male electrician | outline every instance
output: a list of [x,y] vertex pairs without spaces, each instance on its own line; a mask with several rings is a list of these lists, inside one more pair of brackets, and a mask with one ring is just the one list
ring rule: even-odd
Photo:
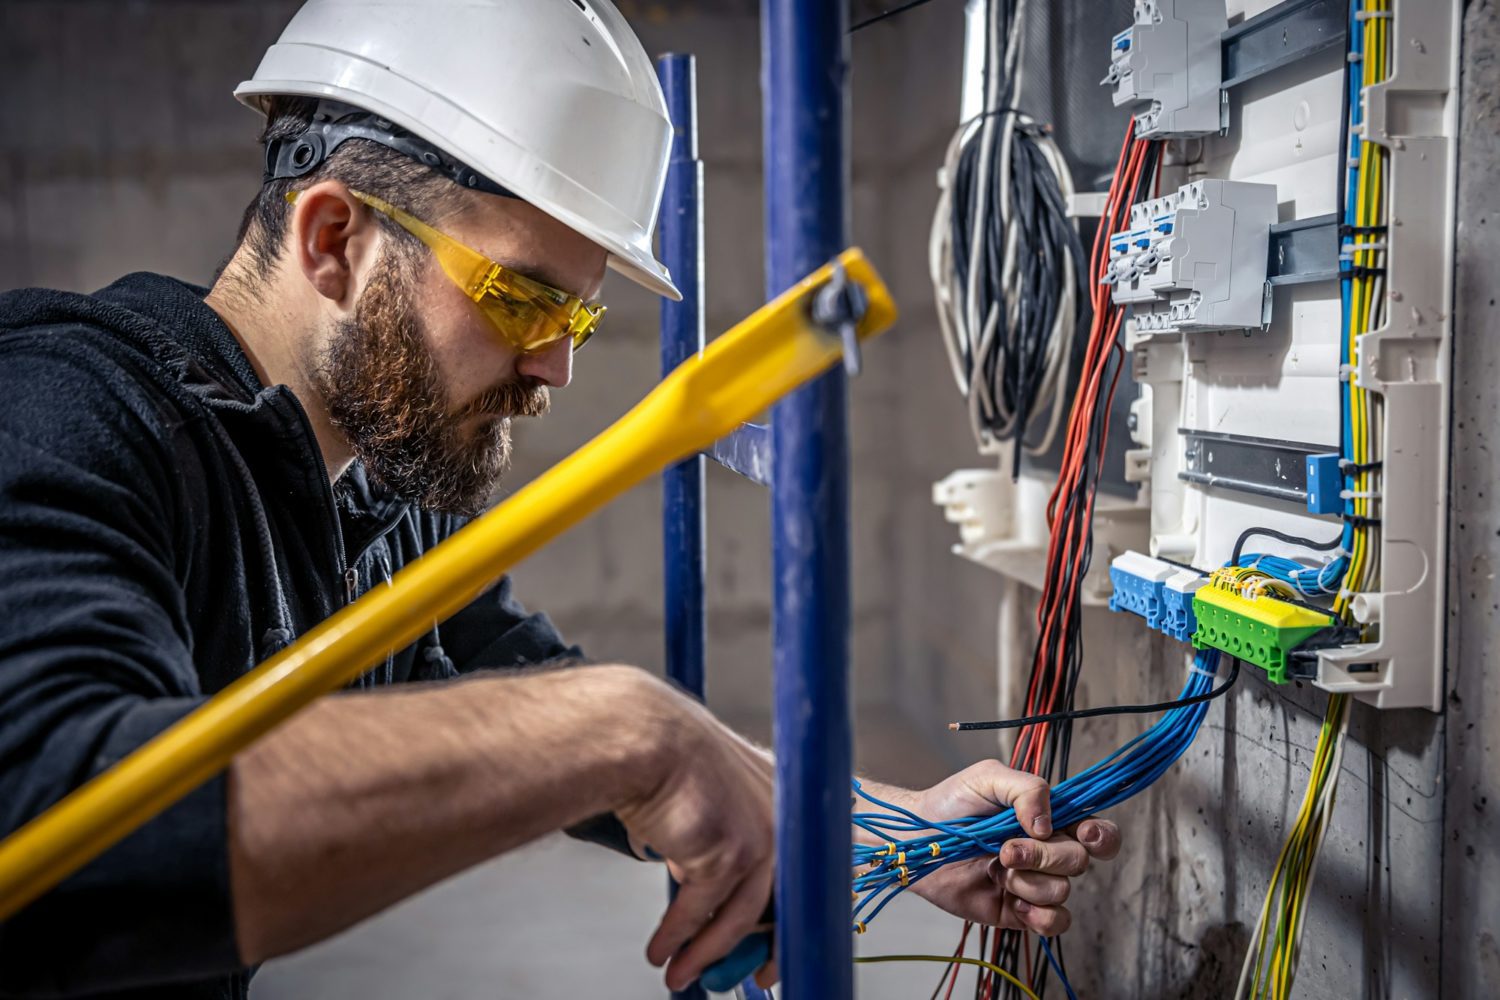
[[[210,290],[139,272],[89,296],[35,289],[0,296],[0,833],[10,832],[146,742],[261,661],[449,536],[491,496],[508,458],[511,418],[542,415],[604,311],[595,301],[607,264],[661,295],[677,295],[650,242],[671,133],[660,91],[644,49],[607,0],[309,0],[236,96],[265,115],[265,183],[245,213],[237,245]],[[727,730],[703,707],[637,668],[607,664],[548,669],[579,658],[542,614],[527,614],[504,581],[453,618],[252,745],[227,769],[0,927],[0,996],[245,997],[254,965],[321,940],[454,873],[555,830],[662,855],[682,885],[646,947],[673,989],[685,986],[759,924],[773,884],[772,770],[767,755]],[[877,794],[935,819],[993,812],[1013,802],[1031,839],[1011,842],[999,859],[951,866],[913,889],[940,907],[969,919],[1051,935],[1067,927],[1069,878],[1118,851],[1119,831],[1103,820],[1053,832],[1045,783],[989,761],[919,793],[872,785]]]

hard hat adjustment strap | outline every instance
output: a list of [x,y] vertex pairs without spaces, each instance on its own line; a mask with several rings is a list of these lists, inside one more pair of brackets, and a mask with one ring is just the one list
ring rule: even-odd
[[384,118],[341,103],[325,100],[319,102],[312,122],[300,136],[268,140],[265,146],[265,165],[264,182],[301,177],[315,170],[347,139],[363,139],[378,143],[426,165],[462,187],[511,198],[519,196],[426,141]]

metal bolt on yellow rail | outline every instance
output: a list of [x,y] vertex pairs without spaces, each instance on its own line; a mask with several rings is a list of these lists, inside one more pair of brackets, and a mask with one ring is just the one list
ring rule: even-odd
[[329,618],[105,772],[87,783],[0,843],[0,920],[8,917],[227,766],[236,753],[317,698],[345,686],[365,670],[465,606],[507,570],[623,492],[671,464],[711,444],[842,359],[841,338],[810,320],[811,295],[830,280],[838,263],[863,290],[868,305],[856,328],[860,340],[879,333],[894,323],[896,311],[886,287],[859,250],[851,248],[721,336],[669,375],[631,411],[571,456],[395,576],[388,587],[377,588]]

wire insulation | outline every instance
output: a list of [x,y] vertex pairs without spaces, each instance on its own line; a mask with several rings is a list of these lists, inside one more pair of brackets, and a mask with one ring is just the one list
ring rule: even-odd
[[983,960],[962,956],[924,955],[920,954],[899,954],[895,955],[860,956],[855,957],[855,963],[922,962],[939,962],[947,964],[977,966],[1004,979],[1030,1000],[1040,1000],[1037,994],[1009,972],[999,966]]
[[1057,712],[1006,720],[950,723],[948,729],[958,731],[976,731],[1009,729],[1049,722],[1125,714],[1148,714],[1167,711],[1215,699],[1226,693],[1238,679],[1241,664],[1236,658],[1232,663],[1230,676],[1218,687],[1204,694],[1155,704],[1106,706],[1098,708]]
[[967,400],[972,431],[982,451],[992,452],[999,443],[1014,439],[1011,474],[1017,474],[1022,450],[1036,455],[1049,450],[1062,423],[1080,317],[1084,272],[1082,245],[1067,206],[1074,188],[1068,166],[1048,127],[1018,108],[1022,78],[1020,54],[1028,0],[991,0],[985,40],[983,110],[954,131],[940,176],[940,195],[929,242],[929,264],[941,330],[956,383]]

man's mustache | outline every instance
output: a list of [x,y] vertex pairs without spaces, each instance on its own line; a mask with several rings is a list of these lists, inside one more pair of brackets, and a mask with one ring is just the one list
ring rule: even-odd
[[516,378],[497,385],[480,394],[464,410],[464,417],[480,415],[510,417],[535,417],[545,415],[550,407],[550,397],[547,387],[534,380]]

